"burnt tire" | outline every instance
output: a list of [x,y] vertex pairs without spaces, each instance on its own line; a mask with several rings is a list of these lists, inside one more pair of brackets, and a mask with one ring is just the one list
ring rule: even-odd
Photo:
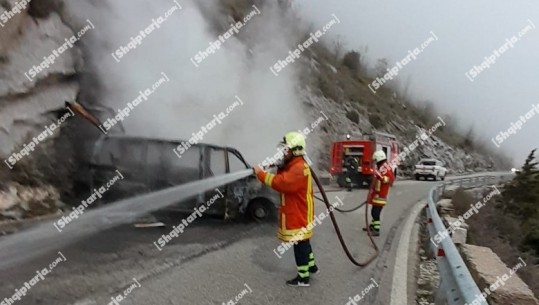
[[263,198],[255,198],[250,201],[248,205],[246,213],[249,219],[259,222],[266,221],[273,219],[275,212],[275,207],[273,203],[269,199]]

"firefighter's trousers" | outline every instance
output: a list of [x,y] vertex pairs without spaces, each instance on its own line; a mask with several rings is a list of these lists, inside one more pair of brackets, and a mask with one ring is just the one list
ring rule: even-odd
[[298,271],[298,275],[302,278],[309,278],[311,272],[316,266],[314,258],[314,254],[311,247],[310,240],[298,241],[294,246],[294,251],[295,259]]
[[383,207],[384,206],[379,206],[373,205],[371,209],[371,213],[372,221],[370,226],[376,231],[380,231],[381,224],[381,220],[380,220]]

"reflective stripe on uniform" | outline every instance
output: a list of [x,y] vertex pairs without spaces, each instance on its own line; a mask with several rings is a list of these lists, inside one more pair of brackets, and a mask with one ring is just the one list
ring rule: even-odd
[[314,253],[311,252],[309,255],[309,267],[313,267],[315,266]]
[[305,266],[297,266],[298,271],[298,275],[302,278],[310,277],[309,276],[309,266],[307,265],[303,265]]
[[390,182],[389,181],[389,177],[385,176],[383,178],[383,182],[386,183]]
[[381,226],[381,221],[374,221],[373,219],[372,223],[372,227],[377,230],[379,230]]
[[375,186],[375,190],[378,191],[380,191],[381,187],[381,182],[378,180],[376,180]]
[[265,179],[264,181],[265,185],[272,187],[270,186],[272,186],[272,182],[275,176],[274,174],[270,173],[266,173]]
[[380,205],[385,205],[386,203],[386,199],[385,199],[379,197],[375,197],[372,199],[372,203]]
[[283,212],[283,214],[281,214],[281,226],[279,227],[278,234],[278,238],[285,241],[300,241],[308,239],[312,237],[312,230],[306,230],[308,229],[303,230],[303,228],[290,230],[286,228],[286,216]]
[[308,165],[306,164],[305,163],[304,175],[307,176],[307,190],[305,196],[306,196],[307,208],[307,227],[310,223],[311,225],[312,220],[314,217],[314,206],[312,194],[312,184],[311,171]]
[[309,239],[312,237],[312,230],[308,230],[304,231],[301,229],[292,230],[288,230],[280,228],[278,232],[278,236],[280,240],[287,241],[301,241]]

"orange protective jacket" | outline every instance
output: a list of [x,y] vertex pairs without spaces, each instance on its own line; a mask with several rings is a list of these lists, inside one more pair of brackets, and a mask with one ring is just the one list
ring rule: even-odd
[[281,203],[279,213],[279,223],[278,236],[281,241],[301,241],[311,238],[312,234],[312,224],[314,217],[314,199],[312,183],[311,170],[309,166],[301,156],[295,156],[283,169],[279,169],[276,174],[263,171],[258,173],[257,178],[266,185],[281,193]]
[[382,165],[379,170],[375,171],[373,175],[373,184],[369,192],[367,202],[374,206],[379,206],[383,207],[386,203],[392,183],[395,179],[393,171],[386,161]]

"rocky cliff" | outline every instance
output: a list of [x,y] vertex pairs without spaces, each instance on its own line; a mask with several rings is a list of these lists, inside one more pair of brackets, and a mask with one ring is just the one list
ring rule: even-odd
[[[87,25],[70,14],[61,0],[0,0],[0,7],[0,128],[0,157],[8,167],[1,165],[0,178],[5,192],[3,198],[15,201],[20,184],[39,187],[35,192],[42,193],[42,188],[51,185],[62,189],[60,193],[70,192],[68,182],[61,180],[71,174],[69,146],[62,137],[66,129],[58,128],[49,132],[49,126],[58,122],[60,115],[65,112],[64,102],[76,100],[82,95],[99,94],[99,86],[84,86],[81,76],[89,74],[88,48],[93,47],[70,40],[80,34],[80,30]],[[332,59],[324,45],[320,44],[304,53],[298,64],[302,72],[297,85],[297,96],[313,123],[323,112],[329,119],[315,129],[310,139],[313,155],[318,161],[318,167],[323,170],[328,168],[328,157],[331,142],[342,138],[347,133],[358,135],[375,129],[396,134],[403,145],[408,145],[433,125],[419,119],[405,103],[393,95],[382,95],[373,93],[367,88],[364,76],[353,75],[338,59]],[[454,173],[486,170],[494,163],[490,157],[453,147],[435,133],[430,136],[407,157],[401,169],[401,174],[409,174],[413,165],[420,157],[432,157],[445,161],[449,169]],[[38,167],[34,161],[28,163],[26,169],[11,170],[7,160],[14,153],[20,153],[38,135],[46,132],[46,138],[39,142],[39,152],[27,157],[23,155],[23,159],[42,161]],[[48,192],[54,202],[58,196],[56,192]],[[224,18],[235,20],[235,15]]]
[[[74,100],[79,92],[79,84],[77,80],[77,73],[83,65],[82,53],[76,45],[58,56],[54,56],[54,62],[47,60],[65,39],[75,34],[70,27],[62,22],[60,6],[54,5],[55,1],[32,1],[25,7],[21,7],[21,1],[9,0],[4,0],[0,6],[0,12],[6,21],[0,31],[0,144],[0,156],[5,158],[12,153],[16,146],[28,142],[32,136],[40,133],[56,119],[57,111],[64,109],[64,101]],[[40,73],[35,73],[35,67],[44,67]]]

